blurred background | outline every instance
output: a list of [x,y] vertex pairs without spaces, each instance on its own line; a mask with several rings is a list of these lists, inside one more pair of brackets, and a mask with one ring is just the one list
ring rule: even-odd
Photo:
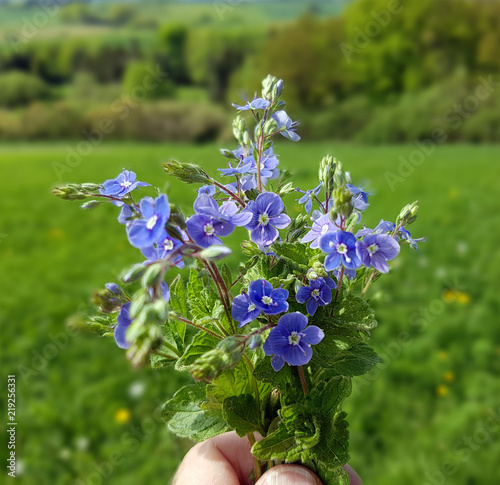
[[[128,244],[122,226],[113,223],[117,208],[108,205],[84,213],[75,205],[51,196],[53,186],[71,182],[102,182],[126,168],[136,171],[140,179],[169,190],[169,197],[189,213],[196,187],[183,187],[164,176],[160,163],[170,158],[202,164],[212,175],[225,164],[218,147],[236,148],[231,138],[232,103],[253,95],[268,72],[284,79],[288,114],[300,122],[301,143],[278,143],[281,166],[292,171],[300,189],[316,187],[316,165],[327,152],[341,159],[356,183],[364,183],[372,194],[364,224],[373,228],[381,218],[393,221],[404,204],[420,199],[421,216],[411,229],[414,236],[428,238],[415,252],[406,246],[390,274],[377,282],[370,293],[380,324],[371,342],[386,362],[357,381],[347,405],[351,434],[351,462],[368,485],[404,483],[410,485],[497,485],[500,481],[500,338],[498,289],[500,258],[498,247],[500,175],[500,4],[496,1],[466,0],[198,1],[140,1],[0,0],[0,306],[2,383],[8,374],[17,375],[17,480],[23,484],[167,484],[190,443],[171,437],[159,419],[158,409],[188,377],[168,370],[132,369],[114,342],[75,331],[68,316],[86,309],[93,291],[116,278],[121,269],[142,259]],[[239,238],[235,237],[231,265],[237,266]],[[2,425],[1,455],[5,460],[7,436]],[[0,399],[2,417],[7,415],[5,390]],[[301,210],[291,196],[288,201],[292,212]]]

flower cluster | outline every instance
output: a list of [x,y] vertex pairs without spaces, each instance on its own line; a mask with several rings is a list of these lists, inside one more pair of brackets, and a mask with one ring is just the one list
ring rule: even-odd
[[[305,189],[286,182],[286,175],[280,171],[273,140],[278,134],[291,141],[299,141],[298,126],[287,114],[281,97],[283,81],[269,75],[263,82],[262,95],[235,107],[239,111],[232,126],[238,147],[220,150],[228,165],[218,169],[220,178],[213,177],[198,165],[170,161],[163,164],[166,172],[180,181],[198,186],[190,214],[184,214],[160,189],[134,200],[137,189],[148,191],[149,184],[137,180],[136,174],[128,169],[101,184],[73,184],[53,190],[56,195],[69,200],[91,199],[81,207],[90,208],[107,201],[119,208],[118,222],[124,226],[129,243],[141,252],[143,259],[122,274],[122,284],[110,283],[92,299],[101,312],[88,320],[101,335],[113,335],[118,347],[125,349],[134,366],[149,361],[157,368],[175,363],[176,368],[189,370],[201,386],[212,383],[210,392],[196,385],[173,399],[172,411],[166,411],[170,419],[189,402],[199,415],[184,436],[207,437],[206,430],[233,428],[241,435],[259,431],[265,438],[251,449],[261,462],[296,461],[298,456],[313,457],[324,483],[344,472],[332,472],[317,446],[334,447],[346,437],[331,433],[333,421],[341,418],[340,405],[348,393],[347,379],[366,372],[381,360],[363,341],[377,323],[363,298],[376,278],[389,272],[390,264],[398,255],[404,243],[416,249],[421,239],[413,237],[406,227],[417,219],[417,202],[404,207],[393,223],[382,220],[373,230],[362,225],[363,214],[369,206],[369,193],[354,184],[340,162],[329,155],[321,161],[318,180]],[[224,239],[235,233],[249,238],[240,245],[245,257],[239,264],[236,276],[230,264],[218,265],[217,261],[232,253]],[[275,437],[294,441],[292,454],[269,455]],[[291,411],[309,414],[307,418],[285,420]],[[249,379],[236,394],[231,383],[239,379]],[[286,201],[303,212],[292,215]],[[316,407],[329,400],[330,411]],[[300,388],[312,398],[304,402]],[[257,411],[250,406],[263,403]],[[294,201],[297,191],[303,195]],[[322,467],[330,471],[321,475]]]

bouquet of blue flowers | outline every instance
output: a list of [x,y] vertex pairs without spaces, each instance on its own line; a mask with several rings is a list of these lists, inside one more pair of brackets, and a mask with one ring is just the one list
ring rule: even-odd
[[[278,169],[279,162],[272,141],[277,135],[298,142],[297,126],[284,111],[281,80],[269,75],[263,82],[262,95],[242,105],[233,105],[238,111],[232,127],[239,148],[220,151],[228,160],[228,168],[220,169],[219,180],[206,172],[201,166],[173,161],[163,163],[167,174],[187,184],[199,184],[192,215],[187,216],[162,193],[136,201],[135,191],[150,184],[138,181],[134,172],[128,170],[101,184],[72,184],[54,189],[55,195],[67,200],[85,200],[82,207],[88,209],[107,201],[119,209],[118,222],[124,225],[129,243],[143,254],[143,261],[123,271],[120,283],[109,283],[92,298],[98,313],[87,317],[86,323],[101,336],[112,336],[134,366],[150,363],[154,368],[191,372],[195,382],[182,388],[164,405],[163,415],[170,431],[198,442],[230,430],[249,438],[255,460],[254,480],[267,468],[283,463],[300,463],[315,471],[326,485],[348,484],[349,478],[343,467],[348,461],[348,424],[341,404],[350,395],[352,378],[369,372],[381,359],[365,341],[377,324],[372,310],[363,297],[376,278],[389,272],[389,262],[398,256],[402,244],[417,248],[417,242],[405,228],[417,218],[417,202],[404,206],[394,222],[382,221],[373,229],[362,226],[362,213],[368,206],[368,193],[351,183],[350,176],[337,159],[327,155],[320,163],[318,186],[302,191],[292,184],[289,173]],[[241,260],[237,269],[219,261],[232,252],[222,240],[238,228],[247,239],[241,243]],[[305,211],[293,219],[288,215],[284,200],[298,191]]]

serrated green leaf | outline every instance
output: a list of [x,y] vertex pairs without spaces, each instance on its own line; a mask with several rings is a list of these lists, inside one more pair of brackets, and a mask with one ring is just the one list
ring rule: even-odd
[[200,357],[205,353],[215,348],[220,340],[208,333],[200,331],[194,337],[191,343],[188,345],[183,354],[176,364],[176,370],[186,370]]
[[180,437],[191,439],[200,442],[229,430],[221,411],[209,410],[204,410],[200,407],[206,399],[205,388],[205,384],[199,383],[186,386],[182,388],[175,394],[173,398],[166,402],[162,410],[162,414],[163,418],[167,423],[169,430]]
[[232,273],[230,269],[226,263],[223,263],[220,268],[221,275],[227,288],[230,289],[232,284]]
[[272,250],[279,258],[287,260],[293,267],[305,272],[309,268],[310,250],[309,246],[299,243],[293,243],[281,242],[281,243],[272,245]]
[[270,434],[262,440],[255,443],[253,446],[251,451],[254,456],[261,460],[286,460],[289,455],[295,455],[302,447],[296,443],[294,434],[287,430],[287,428],[282,424],[275,432]]
[[351,483],[349,474],[341,467],[332,467],[327,463],[316,461],[316,472],[319,477],[324,485],[349,485]]
[[327,423],[327,426],[322,426],[320,440],[317,446],[314,448],[315,456],[318,460],[329,464],[332,468],[345,465],[349,458],[349,438],[348,423],[345,418],[348,415],[344,412],[341,412],[336,415],[334,420]]
[[242,360],[237,366],[226,371],[215,379],[207,387],[207,398],[211,401],[218,402],[222,404],[227,398],[244,394],[253,394],[253,389],[252,376],[246,362]]
[[288,386],[292,386],[301,385],[297,381],[296,377],[293,374],[290,366],[286,365],[280,371],[276,372],[272,367],[270,357],[265,357],[256,364],[253,375],[259,381],[269,384],[275,388],[285,391]]
[[336,376],[327,381],[323,381],[311,389],[311,405],[314,409],[315,413],[328,416],[332,419],[340,409],[343,402],[350,394],[352,390],[352,384],[351,379],[339,376]]
[[378,324],[374,316],[374,312],[371,308],[368,303],[359,297],[350,294],[340,302],[340,303],[335,309],[335,316],[338,325],[347,325],[360,331],[368,333],[375,328]]
[[260,422],[260,411],[253,395],[249,394],[243,394],[238,396],[232,396],[225,399],[223,405],[223,416],[229,426],[241,437],[243,437],[249,433],[257,431],[262,432]]
[[357,376],[362,375],[368,372],[378,363],[382,363],[383,361],[376,353],[373,349],[363,342],[361,342],[349,348],[340,352],[334,357],[327,362],[324,363],[324,367],[330,368],[334,369],[337,375],[348,376]]
[[176,296],[170,299],[169,303],[172,310],[178,313],[183,317],[186,318],[188,317],[187,296],[187,291],[179,274],[174,280],[170,286],[171,294]]

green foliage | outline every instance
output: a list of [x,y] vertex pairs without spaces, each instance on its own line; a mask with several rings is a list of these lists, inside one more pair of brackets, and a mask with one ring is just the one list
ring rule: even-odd
[[205,385],[201,383],[185,386],[175,393],[173,398],[166,402],[162,410],[162,415],[168,426],[169,430],[178,436],[200,442],[229,430],[223,417],[222,412],[212,409],[202,409],[203,404],[206,402],[205,389]]
[[223,403],[223,416],[229,427],[235,431],[241,437],[243,437],[250,433],[261,431],[260,416],[259,408],[253,394],[242,394],[244,395],[232,396],[225,399]]
[[6,107],[10,108],[28,104],[32,101],[47,98],[49,94],[49,88],[38,76],[20,71],[11,71],[7,73],[0,74],[0,107]]
[[167,77],[168,73],[159,72],[154,63],[150,63],[143,61],[136,61],[128,63],[124,76],[123,83],[123,93],[142,100],[146,99],[151,100],[162,98],[169,98],[173,97],[175,88],[172,80]]

